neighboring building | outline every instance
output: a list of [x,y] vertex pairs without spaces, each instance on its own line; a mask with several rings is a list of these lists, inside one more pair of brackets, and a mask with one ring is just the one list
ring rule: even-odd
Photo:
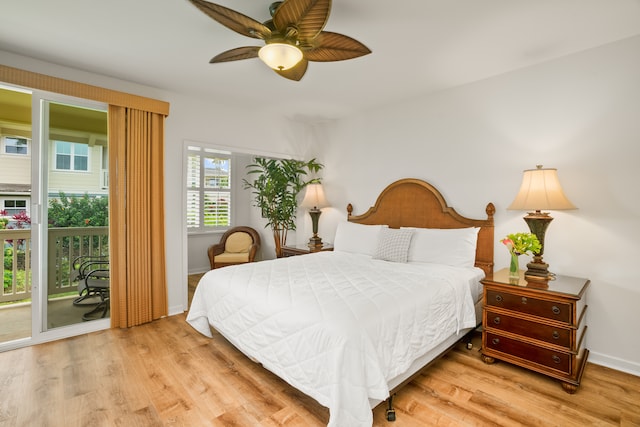
[[[48,175],[48,199],[57,198],[61,191],[70,196],[80,196],[86,193],[90,196],[108,196],[108,152],[106,135],[91,133],[80,134],[76,131],[60,130],[51,130],[51,137],[57,139],[49,141],[47,161]],[[2,217],[9,218],[22,212],[31,217],[31,166],[33,145],[30,136],[30,127],[17,123],[5,122],[0,117],[0,212]]]

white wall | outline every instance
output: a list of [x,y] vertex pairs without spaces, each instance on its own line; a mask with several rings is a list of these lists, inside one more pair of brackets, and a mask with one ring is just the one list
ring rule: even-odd
[[319,234],[324,237],[333,235],[336,222],[344,219],[344,206],[353,202],[356,214],[365,212],[384,187],[398,178],[412,177],[424,179],[439,188],[448,203],[462,215],[483,218],[486,203],[492,201],[497,208],[495,258],[497,268],[507,267],[508,251],[497,241],[508,233],[529,230],[522,218],[527,213],[506,210],[518,191],[523,170],[539,164],[557,169],[566,194],[579,210],[551,212],[554,219],[547,231],[544,256],[552,272],[592,279],[588,294],[588,345],[591,361],[640,374],[640,342],[633,331],[640,323],[640,270],[636,267],[640,229],[640,54],[640,36],[451,90],[366,112],[329,126],[330,142],[323,145],[325,188],[334,205],[322,215]]

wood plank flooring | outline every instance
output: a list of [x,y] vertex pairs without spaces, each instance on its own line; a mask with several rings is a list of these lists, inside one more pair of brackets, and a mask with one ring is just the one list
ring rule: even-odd
[[[177,315],[138,327],[103,331],[30,347],[0,353],[0,426],[242,426],[285,427],[324,426],[328,419],[328,410],[248,359],[217,333],[212,340],[200,335],[185,322],[185,315]],[[592,364],[587,365],[582,384],[575,395],[566,394],[557,381],[502,362],[487,366],[481,361],[479,351],[480,339],[476,336],[473,350],[467,350],[462,343],[400,391],[395,398],[397,421],[391,424],[385,420],[385,408],[381,406],[374,410],[374,426],[395,427],[434,426],[640,426],[640,378]]]

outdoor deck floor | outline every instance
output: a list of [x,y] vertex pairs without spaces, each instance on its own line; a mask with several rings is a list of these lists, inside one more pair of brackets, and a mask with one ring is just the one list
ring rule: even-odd
[[[31,336],[31,303],[2,306],[0,308],[0,342],[4,342]],[[95,306],[86,306],[82,307],[74,306],[72,302],[75,297],[67,297],[49,301],[48,306],[48,329],[84,322],[82,316]]]

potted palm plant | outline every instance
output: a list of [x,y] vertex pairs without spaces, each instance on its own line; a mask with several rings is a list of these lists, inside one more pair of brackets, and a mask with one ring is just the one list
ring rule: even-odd
[[282,257],[282,248],[286,243],[288,230],[296,230],[296,217],[298,204],[297,195],[306,185],[313,183],[320,183],[320,178],[307,179],[307,174],[316,173],[324,167],[314,159],[307,161],[288,159],[271,159],[258,157],[254,159],[254,163],[247,166],[248,170],[247,174],[255,176],[253,180],[244,179],[244,189],[253,189],[254,205],[260,209],[264,218],[268,221],[265,227],[270,227],[273,233],[277,257]]

